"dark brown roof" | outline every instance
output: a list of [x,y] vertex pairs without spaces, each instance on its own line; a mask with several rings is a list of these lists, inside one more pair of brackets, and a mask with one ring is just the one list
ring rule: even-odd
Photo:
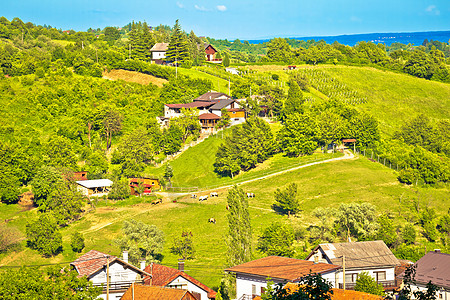
[[167,51],[169,43],[156,43],[150,50],[150,52],[158,52]]
[[227,109],[227,111],[232,112],[245,111],[244,109],[240,108],[234,108],[232,109]]
[[340,269],[340,266],[336,265],[321,263],[314,263],[310,261],[276,256],[270,256],[251,261],[225,270],[225,271],[230,272],[239,273],[262,276],[266,278],[268,277],[281,279],[285,279],[291,281],[295,281],[308,274],[313,273],[325,273],[339,269]]
[[[208,92],[194,99],[194,101],[213,101],[219,98],[224,99],[231,99],[232,97],[224,93],[222,93],[211,91],[212,92]],[[217,102],[216,100],[215,102]]]
[[310,253],[306,259],[309,259],[320,247],[326,255],[331,264],[342,265],[342,258],[345,254],[345,263],[347,268],[381,267],[397,266],[401,264],[384,242],[379,240],[380,241],[364,241],[360,242],[338,243],[320,244]]
[[[154,263],[151,265],[149,265],[144,269],[147,273],[152,274],[152,278],[151,285],[154,286],[165,286],[180,276],[184,278],[208,293],[208,298],[212,299],[216,297],[216,292],[196,279],[185,273],[176,269],[165,266],[158,264]],[[148,285],[150,284],[150,277],[145,277],[144,280],[145,284]]]
[[212,120],[219,119],[221,118],[217,115],[212,113],[205,113],[199,116],[200,121],[201,120]]
[[109,260],[109,264],[118,263],[123,265],[129,268],[134,270],[135,272],[145,276],[149,276],[149,274],[142,270],[120,259],[115,256],[108,255],[104,253],[95,250],[91,250],[80,257],[73,262],[71,264],[79,274],[78,277],[87,276],[88,278],[96,273],[106,266],[107,262],[107,257]]
[[197,300],[189,291],[180,289],[162,287],[158,286],[148,286],[136,284],[135,285],[131,285],[121,298],[121,300],[130,300],[134,299],[145,300]]
[[176,104],[164,104],[170,108],[195,108],[208,107],[214,104],[215,103],[209,102],[199,101],[195,101],[195,102]]
[[214,110],[220,110],[225,107],[231,104],[236,101],[233,99],[221,99],[209,108],[209,109]]
[[431,251],[426,254],[415,263],[416,267],[415,281],[419,283],[425,284],[430,281],[434,284],[440,287],[450,288],[450,254],[443,253],[435,251]]

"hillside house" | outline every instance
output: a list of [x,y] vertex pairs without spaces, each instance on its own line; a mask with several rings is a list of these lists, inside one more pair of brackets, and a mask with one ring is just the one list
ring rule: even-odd
[[222,109],[226,109],[230,118],[230,125],[234,125],[242,123],[246,120],[245,110],[241,108],[238,102],[225,93],[210,91],[194,99],[193,102],[177,104],[164,104],[164,116],[157,118],[160,125],[163,126],[168,126],[170,119],[181,116],[182,108],[188,109],[195,108],[199,110],[199,120],[202,126],[203,132],[211,131],[214,129],[221,117],[222,113]]
[[217,53],[218,51],[210,44],[205,44],[204,47],[206,57],[206,61],[213,63],[221,63],[222,61],[222,59],[217,58]]
[[82,180],[76,181],[78,190],[84,195],[88,197],[101,197],[108,194],[113,183],[111,180],[107,179],[97,179],[95,180]]
[[166,52],[168,48],[169,43],[156,43],[151,49],[150,48],[151,56],[152,61],[157,62],[155,63],[161,64],[162,62],[166,57]]
[[[415,277],[414,278],[415,282],[411,284],[411,291],[426,291],[426,284],[430,281],[439,288],[436,294],[437,299],[443,299],[447,300],[450,299],[450,254],[443,253],[438,249],[427,253],[415,263],[416,269]],[[403,273],[402,275],[399,277],[403,277]]]
[[150,194],[155,191],[157,191],[161,189],[160,181],[156,178],[143,177],[141,178],[129,178],[129,183],[131,195],[139,195],[139,194],[136,190],[136,189],[140,183],[142,183],[144,188],[143,194],[146,195]]
[[106,299],[106,291],[107,277],[109,274],[109,300],[113,300],[120,299],[127,289],[134,283],[138,283],[142,284],[144,277],[148,277],[151,276],[142,269],[145,267],[145,262],[140,263],[142,270],[128,263],[128,252],[123,252],[123,259],[118,258],[95,250],[91,250],[80,257],[69,265],[79,273],[78,277],[86,276],[87,279],[92,282],[94,286],[102,286],[103,288],[102,293],[99,298]]
[[136,285],[131,285],[128,289],[120,299],[123,300],[185,300],[198,300],[193,294],[186,290],[172,288],[168,288],[159,286],[149,286],[145,285],[135,284]]
[[215,299],[216,295],[216,292],[210,288],[194,278],[184,272],[184,262],[180,261],[178,265],[178,269],[176,269],[165,266],[159,264],[153,263],[149,265],[144,269],[147,273],[153,276],[144,279],[146,285],[166,287],[187,290],[195,296],[197,300],[202,300]]
[[236,274],[236,299],[252,299],[263,294],[267,286],[267,278],[270,277],[274,284],[284,284],[288,282],[299,282],[302,277],[311,273],[317,273],[330,282],[334,287],[336,274],[341,267],[340,266],[327,263],[315,263],[310,261],[276,256],[270,256],[255,260],[236,266],[229,268],[224,271]]
[[[312,262],[322,263],[326,263],[343,266],[345,259],[345,289],[353,289],[359,273],[364,272],[368,272],[378,283],[382,284],[385,290],[392,290],[397,286],[395,278],[395,268],[401,265],[399,261],[393,254],[383,241],[366,241],[362,242],[336,243],[320,244],[310,253],[306,259]],[[338,274],[337,280],[339,288],[344,288],[343,271]]]

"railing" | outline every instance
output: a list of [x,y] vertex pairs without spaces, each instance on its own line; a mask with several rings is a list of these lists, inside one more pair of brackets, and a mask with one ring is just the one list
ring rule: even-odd
[[[395,280],[390,280],[388,281],[378,281],[379,284],[382,284],[383,288],[388,288],[397,286]],[[352,282],[354,283],[347,283],[345,284],[345,288],[349,290],[353,290],[356,284],[356,283]],[[339,283],[339,289],[343,289],[343,283]]]
[[244,294],[238,299],[236,300],[250,300],[254,299],[257,295],[248,295]]
[[[126,290],[131,286],[133,282],[128,281],[123,281],[119,282],[110,282],[109,285],[109,289],[110,291],[119,290]],[[102,287],[104,292],[105,290],[106,292],[106,283],[96,283],[92,285],[95,287]],[[136,281],[133,283],[138,284],[144,284],[144,281],[142,280],[138,281]]]

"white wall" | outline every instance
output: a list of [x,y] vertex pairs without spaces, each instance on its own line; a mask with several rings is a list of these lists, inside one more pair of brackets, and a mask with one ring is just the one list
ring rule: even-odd
[[[436,294],[436,299],[441,300],[450,300],[450,290],[446,290],[442,288],[440,288]],[[418,291],[426,291],[426,286],[421,284],[417,284],[417,282],[415,285],[411,284],[411,292]],[[413,295],[411,298],[412,299],[416,299]]]
[[[243,295],[247,295],[251,296],[252,294],[253,284],[256,288],[256,295],[261,295],[261,287],[266,288],[267,286],[267,281],[261,277],[247,275],[237,274],[236,277],[236,299],[239,299]],[[280,282],[273,279],[272,280],[275,284]]]
[[185,289],[191,292],[195,292],[200,294],[201,296],[201,300],[206,300],[208,299],[207,295],[208,293],[207,292],[196,285],[187,280],[181,276],[179,276],[176,278],[166,286],[170,287],[184,289]]
[[164,51],[160,52],[152,52],[152,59],[161,59],[165,58],[165,56],[166,52]]

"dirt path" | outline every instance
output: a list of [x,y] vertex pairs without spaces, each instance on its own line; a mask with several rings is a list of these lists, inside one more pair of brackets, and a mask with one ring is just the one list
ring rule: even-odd
[[[353,153],[348,150],[344,150],[344,156],[316,162],[306,164],[289,169],[259,177],[254,179],[247,180],[242,182],[236,183],[240,185],[268,178],[300,169],[308,167],[325,163],[328,163],[336,161],[354,159],[355,157]],[[156,193],[164,198],[174,199],[175,198],[192,194],[192,192],[188,193],[178,193],[162,192]],[[205,190],[199,190],[196,194],[199,192],[205,192],[216,191],[220,189],[227,189],[232,187],[236,184],[232,184],[230,185],[226,185],[211,189]]]

